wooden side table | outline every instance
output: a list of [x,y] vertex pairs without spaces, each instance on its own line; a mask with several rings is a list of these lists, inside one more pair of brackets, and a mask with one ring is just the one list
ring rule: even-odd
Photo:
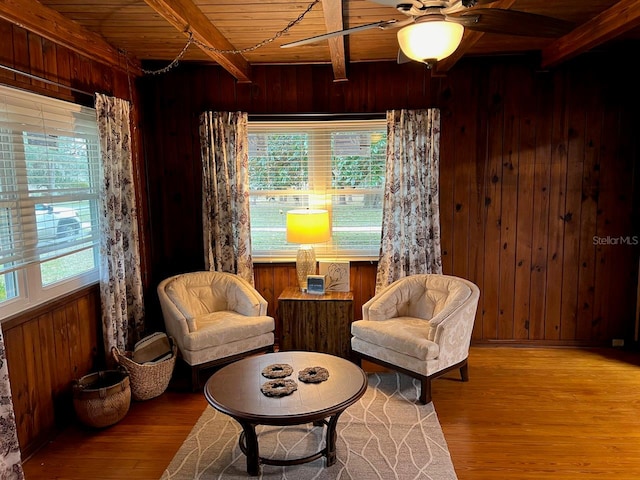
[[347,359],[351,359],[350,340],[350,326],[353,321],[353,294],[349,292],[328,292],[322,295],[304,293],[297,287],[287,287],[278,298],[278,312],[282,325],[280,351],[293,350],[312,351],[331,354]]

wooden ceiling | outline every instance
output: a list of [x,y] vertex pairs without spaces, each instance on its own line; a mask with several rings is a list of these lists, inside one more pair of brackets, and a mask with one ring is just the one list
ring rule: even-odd
[[[252,47],[274,36],[302,14],[315,0],[40,0],[1,0],[0,16],[36,33],[110,65],[122,68],[124,54],[136,63],[147,60],[170,62],[183,50],[191,34],[196,43],[189,44],[181,61],[218,63],[241,82],[251,82],[251,64],[332,63],[336,80],[347,80],[349,62],[394,61],[398,51],[395,29],[386,30],[374,29],[294,48],[280,48],[282,44],[329,32],[384,20],[407,18],[393,7],[379,3],[387,0],[318,0],[300,22],[278,38],[256,49]],[[548,16],[572,22],[576,28],[559,38],[546,38],[515,36],[466,30],[462,43],[454,54],[437,65],[437,71],[446,72],[463,56],[540,51],[542,67],[551,67],[589,50],[627,39],[640,40],[640,0],[498,0],[481,7],[508,9]],[[241,53],[221,53],[220,50],[246,50]]]

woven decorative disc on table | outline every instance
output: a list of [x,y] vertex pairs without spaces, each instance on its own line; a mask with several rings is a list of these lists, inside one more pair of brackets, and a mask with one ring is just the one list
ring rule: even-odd
[[281,397],[289,395],[297,390],[297,384],[295,381],[288,379],[279,379],[277,380],[271,380],[265,383],[261,386],[261,390],[264,395],[271,397]]
[[282,378],[291,375],[293,371],[293,369],[290,365],[286,364],[273,364],[266,367],[262,370],[262,375],[267,378],[271,379]]
[[298,379],[305,383],[319,383],[327,380],[329,376],[329,373],[327,369],[322,367],[317,366],[315,367],[309,367],[302,370],[298,372]]

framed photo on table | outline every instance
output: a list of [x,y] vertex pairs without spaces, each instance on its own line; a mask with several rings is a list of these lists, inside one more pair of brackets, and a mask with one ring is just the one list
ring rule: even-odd
[[325,287],[326,291],[343,292],[350,292],[350,265],[348,261],[321,261],[319,263],[319,275],[326,275],[326,282]]
[[307,275],[307,293],[314,294],[318,294],[323,295],[325,292],[326,277],[323,275]]

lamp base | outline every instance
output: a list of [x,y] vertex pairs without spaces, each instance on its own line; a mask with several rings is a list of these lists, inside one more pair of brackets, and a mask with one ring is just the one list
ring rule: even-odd
[[297,250],[296,265],[296,272],[298,281],[301,291],[306,292],[307,290],[307,276],[316,274],[316,260],[314,248],[311,246],[303,245]]

